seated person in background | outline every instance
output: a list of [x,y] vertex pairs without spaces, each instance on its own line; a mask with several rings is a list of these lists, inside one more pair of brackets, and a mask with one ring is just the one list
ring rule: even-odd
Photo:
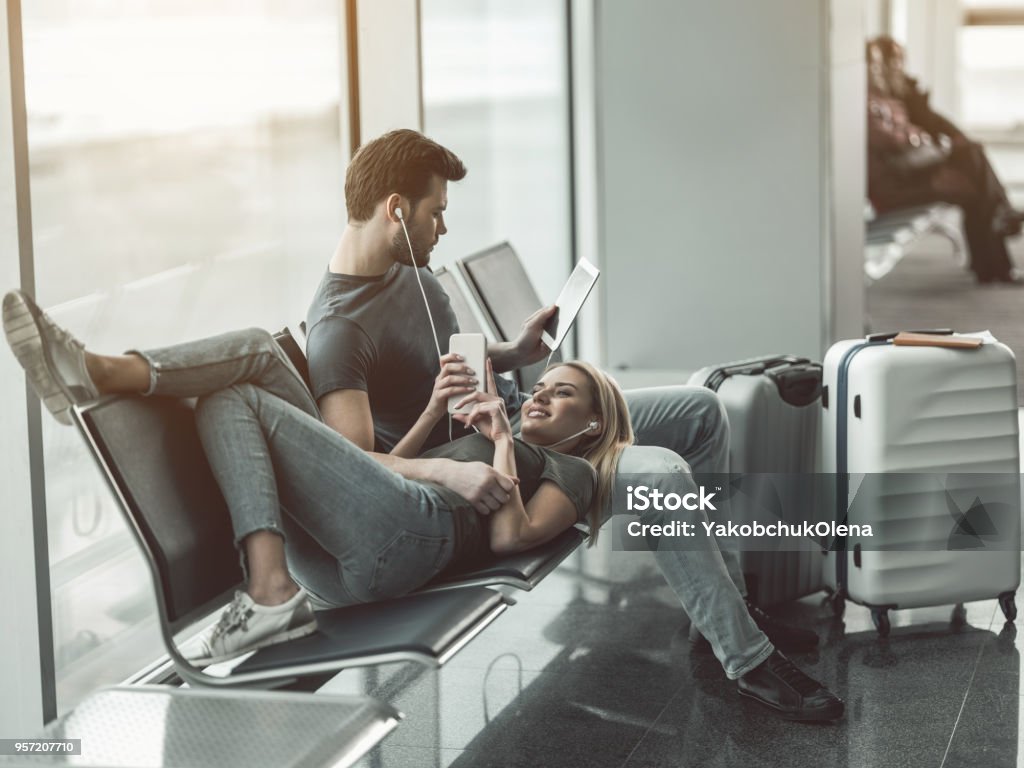
[[1014,209],[980,145],[972,141],[951,122],[930,109],[928,94],[903,69],[903,48],[891,38],[882,36],[869,42],[866,49],[868,69],[868,197],[879,214],[894,209],[938,202],[954,203],[964,211],[963,227],[970,254],[970,267],[980,283],[1020,283],[1007,251],[1005,238],[1020,235],[1022,215]]
[[[450,487],[485,515],[507,503],[509,486],[502,475],[476,472],[468,464],[439,476],[436,465],[407,458],[449,442],[445,405],[449,396],[470,393],[478,375],[447,352],[448,339],[459,328],[446,293],[427,266],[432,249],[446,232],[447,183],[465,177],[464,164],[449,150],[411,130],[397,130],[370,142],[358,151],[346,172],[345,195],[349,220],[307,314],[308,354],[313,391],[325,422],[381,462],[413,480],[426,480]],[[741,691],[792,719],[831,720],[841,716],[843,703],[775,650],[810,650],[818,644],[815,633],[783,625],[743,599],[745,588],[737,551],[720,551],[713,539],[706,539],[706,551],[655,551],[655,560],[690,617],[695,651],[714,651],[729,678],[738,680]],[[697,473],[724,474],[728,469],[729,435],[724,409],[712,391],[697,387],[674,386],[628,391],[623,394],[638,442],[660,458],[651,466],[630,465],[629,473],[669,473],[672,482],[694,486],[689,466]],[[546,307],[527,318],[517,340],[488,346],[496,371],[506,371],[541,360],[548,352],[539,335],[554,307]],[[546,406],[530,410],[537,396],[523,404],[511,381],[497,381],[510,411],[520,412],[525,433],[527,424],[544,423],[549,414]],[[587,431],[583,445],[602,439],[603,425]],[[551,403],[572,394],[554,390]]]

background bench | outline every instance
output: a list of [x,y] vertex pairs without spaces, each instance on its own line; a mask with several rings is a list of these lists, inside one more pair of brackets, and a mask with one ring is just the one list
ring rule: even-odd
[[953,246],[953,256],[964,266],[967,262],[967,251],[960,224],[960,214],[955,206],[942,203],[897,210],[877,216],[869,205],[866,212],[865,255],[865,274],[869,281],[879,280],[891,271],[915,242],[926,234],[933,233],[941,235],[949,240]]

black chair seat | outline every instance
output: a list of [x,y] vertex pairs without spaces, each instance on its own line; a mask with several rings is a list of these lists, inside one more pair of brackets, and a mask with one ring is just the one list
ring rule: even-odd
[[507,603],[498,592],[481,587],[470,587],[454,591],[412,595],[383,602],[358,605],[317,613],[318,631],[306,637],[262,649],[234,668],[233,675],[270,670],[286,670],[293,667],[309,670],[321,666],[325,669],[338,669],[348,666],[362,666],[398,661],[414,661],[438,667],[507,607]]
[[285,327],[273,335],[275,340],[300,375],[307,389],[312,389],[308,366],[308,362],[303,349],[289,328]]
[[545,544],[524,552],[498,558],[480,568],[441,575],[419,592],[430,592],[465,587],[471,585],[492,585],[503,584],[529,591],[585,541],[586,535],[577,529],[571,528]]

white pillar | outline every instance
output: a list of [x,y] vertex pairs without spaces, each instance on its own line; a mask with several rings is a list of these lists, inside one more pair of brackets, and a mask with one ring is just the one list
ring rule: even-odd
[[601,250],[603,263],[605,363],[610,367],[695,369],[709,363],[781,351],[820,358],[833,339],[863,333],[863,207],[864,141],[863,8],[841,0],[719,0],[648,0],[643,3],[596,0],[596,63]]
[[[603,262],[600,214],[600,164],[597,127],[597,101],[598,85],[596,80],[595,9],[593,0],[573,0],[571,4],[571,20],[572,52],[573,136],[575,205],[574,216],[577,256],[586,258],[599,266]],[[584,306],[577,321],[577,357],[604,366],[606,348],[600,320],[604,311],[604,298],[608,281],[600,280]]]
[[824,176],[827,225],[821,258],[825,266],[823,289],[827,323],[823,326],[822,349],[837,340],[859,336],[864,332],[865,308],[864,287],[864,203],[866,195],[866,80],[864,19],[857,5],[846,0],[829,0],[829,40],[823,63],[828,79],[829,100],[823,129],[827,139],[829,164]]

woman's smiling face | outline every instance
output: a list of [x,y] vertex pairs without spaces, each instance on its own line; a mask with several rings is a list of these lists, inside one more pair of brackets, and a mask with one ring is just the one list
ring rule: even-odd
[[587,429],[591,421],[599,420],[599,415],[596,411],[590,381],[584,373],[570,366],[557,366],[546,371],[534,387],[530,399],[525,402],[521,409],[521,435],[525,441],[540,446],[556,444],[573,434]]

